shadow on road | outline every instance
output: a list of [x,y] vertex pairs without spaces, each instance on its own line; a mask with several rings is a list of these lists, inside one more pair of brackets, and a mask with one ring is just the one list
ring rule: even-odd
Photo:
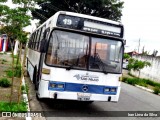
[[48,99],[44,99],[40,102],[44,102],[42,103],[45,104],[48,108],[60,110],[60,109],[64,109],[62,110],[67,109],[65,110],[73,109],[77,110],[80,109],[80,110],[85,108],[86,109],[91,109],[89,108],[93,105],[92,102],[89,101],[85,102],[81,101],[77,101],[69,100],[71,101],[67,100],[60,100]]
[[105,111],[105,114],[100,107],[99,109],[93,102],[92,104],[88,102],[78,101],[59,100],[47,99],[43,99],[41,103],[41,106],[42,104],[43,108],[47,108],[48,109],[44,110],[44,115],[48,117],[77,117],[81,116],[86,117],[90,117],[105,116],[107,115]]

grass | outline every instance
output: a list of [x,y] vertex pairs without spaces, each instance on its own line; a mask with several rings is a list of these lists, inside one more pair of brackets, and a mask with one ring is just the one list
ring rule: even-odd
[[10,69],[5,71],[7,76],[10,78],[14,75],[14,77],[21,77],[21,65],[19,64],[18,66],[14,68],[14,71],[13,71]]
[[27,84],[25,86],[23,85],[22,84],[21,89],[22,93],[24,93],[28,94],[28,92],[29,88]]
[[129,84],[134,85],[132,86],[138,85],[146,87],[151,86],[153,86],[154,93],[156,94],[160,93],[160,83],[158,83],[154,81],[148,79],[144,79],[135,77],[133,78],[127,77],[123,77],[122,81]]
[[12,70],[7,70],[6,71],[5,70],[7,77],[11,78],[13,75],[14,74]]
[[11,104],[8,102],[0,102],[0,112],[26,112],[27,110],[27,105],[25,102],[21,102],[18,106],[18,103],[15,103],[15,102]]
[[11,58],[13,56],[14,58],[18,58],[18,55],[13,55],[11,53]]
[[0,59],[1,62],[6,62],[8,61],[4,59]]

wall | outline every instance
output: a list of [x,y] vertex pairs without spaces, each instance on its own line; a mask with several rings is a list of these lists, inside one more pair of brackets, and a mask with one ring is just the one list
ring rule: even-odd
[[[160,82],[160,58],[159,57],[147,56],[137,55],[139,56],[133,56],[133,58],[135,58],[139,60],[146,61],[150,62],[151,64],[151,66],[149,67],[145,67],[145,68],[141,70],[140,74],[140,78],[148,78],[155,81]],[[138,76],[138,72],[131,71],[131,72],[133,75]]]

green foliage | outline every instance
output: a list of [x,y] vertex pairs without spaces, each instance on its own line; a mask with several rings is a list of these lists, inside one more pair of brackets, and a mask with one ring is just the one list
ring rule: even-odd
[[20,42],[25,43],[27,42],[27,35],[24,31],[23,33],[23,28],[29,25],[30,25],[30,21],[31,17],[25,13],[29,10],[23,7],[17,7],[13,9],[11,8],[7,8],[8,7],[1,5],[3,6],[0,6],[1,7],[3,7],[7,9],[5,9],[1,10],[0,8],[0,14],[1,14],[4,16],[0,18],[0,22],[3,22],[6,26],[3,27],[0,31],[0,32],[8,35],[10,39],[11,38],[18,39]]
[[160,83],[147,79],[135,78],[123,77],[122,81],[132,85],[136,85],[135,84],[146,87],[149,85],[151,86],[160,88]]
[[1,80],[0,78],[0,86],[5,87],[9,87],[11,85],[10,81],[6,78],[2,78]]
[[15,73],[11,70],[6,70],[6,74],[10,79],[13,75]]
[[160,88],[160,83],[147,79],[142,79],[146,81],[146,84],[148,84],[152,86],[156,86]]
[[13,55],[13,56],[16,60],[18,57],[18,55]]
[[139,79],[137,78],[132,79],[134,78],[126,78],[122,80],[122,81],[132,85],[138,84],[139,83]]
[[146,61],[137,60],[133,58],[131,58],[129,59],[128,68],[130,70],[139,71],[145,67],[150,66],[151,66],[151,63]]
[[122,14],[122,10],[124,2],[117,0],[40,0],[38,3],[39,6],[40,4],[40,9],[34,9],[32,12],[32,16],[33,14],[34,18],[40,19],[41,23],[42,23],[57,12],[58,11],[67,11],[79,13],[95,16],[105,18],[112,20],[119,21],[121,18]]
[[16,68],[14,76],[17,77],[21,77],[21,65],[18,65]]
[[[0,16],[5,15],[6,15],[9,10],[9,7],[5,5],[0,4]],[[5,2],[5,0],[4,1],[0,1],[1,2]],[[1,17],[0,20],[2,19]]]
[[125,59],[129,59],[131,56],[129,54],[125,53],[123,57]]
[[26,102],[21,102],[19,105],[16,103],[15,102],[11,104],[8,102],[0,102],[0,111],[3,112],[1,111],[6,112],[27,112],[27,106]]
[[15,69],[14,67],[15,71],[9,70],[11,69],[7,70],[6,69],[6,73],[9,78],[11,78],[14,74],[14,77],[21,77],[21,65],[18,65]]
[[24,86],[23,84],[21,87],[22,93],[27,93],[28,95],[28,92],[29,88],[27,84]]
[[154,89],[154,94],[159,94],[160,92],[160,87],[157,87],[157,85]]
[[0,60],[0,61],[5,62],[7,62],[7,60],[3,59]]

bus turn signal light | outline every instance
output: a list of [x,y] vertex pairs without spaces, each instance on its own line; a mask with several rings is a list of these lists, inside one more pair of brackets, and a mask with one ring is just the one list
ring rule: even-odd
[[119,81],[122,81],[123,78],[121,77],[123,76],[119,77]]
[[50,69],[42,68],[42,73],[45,74],[50,74]]

